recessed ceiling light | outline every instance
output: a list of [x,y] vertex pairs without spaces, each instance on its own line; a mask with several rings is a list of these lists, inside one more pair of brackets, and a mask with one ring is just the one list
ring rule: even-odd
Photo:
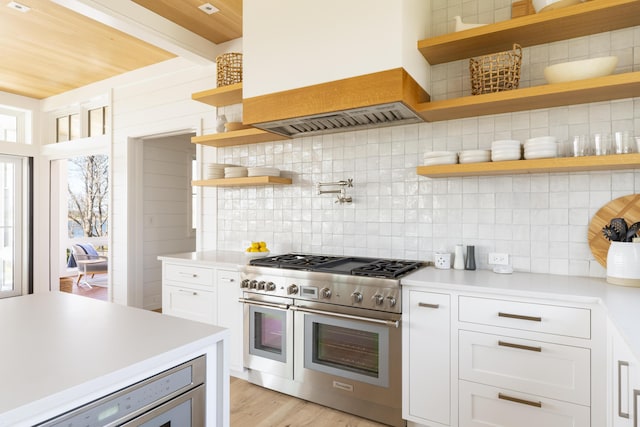
[[13,9],[17,10],[21,12],[27,12],[31,9],[30,8],[26,6],[21,4],[14,1],[12,1],[8,3],[7,6]]
[[219,9],[209,3],[205,3],[198,7],[201,10],[210,15],[219,11]]

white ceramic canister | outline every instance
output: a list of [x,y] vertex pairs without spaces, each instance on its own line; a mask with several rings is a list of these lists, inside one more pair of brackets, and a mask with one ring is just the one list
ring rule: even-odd
[[459,270],[463,270],[465,267],[464,249],[463,245],[459,244],[455,246],[454,257],[454,263],[453,268]]
[[631,286],[640,287],[640,243],[618,242],[613,241],[610,245],[607,256],[607,282],[613,284],[625,286]]

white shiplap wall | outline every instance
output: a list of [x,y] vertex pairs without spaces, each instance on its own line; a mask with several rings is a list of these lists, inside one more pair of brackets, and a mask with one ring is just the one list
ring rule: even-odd
[[162,273],[161,262],[156,258],[160,255],[170,253],[190,252],[196,250],[196,239],[191,227],[191,163],[196,151],[195,145],[190,142],[190,133],[168,137],[147,139],[143,144],[143,233],[144,239],[143,254],[143,307],[147,309],[161,309],[162,284]]

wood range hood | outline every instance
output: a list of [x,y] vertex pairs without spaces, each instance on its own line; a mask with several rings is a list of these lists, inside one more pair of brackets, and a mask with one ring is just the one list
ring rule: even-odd
[[431,100],[428,94],[402,67],[283,91],[243,99],[243,122],[267,131],[290,137],[314,135],[420,122],[424,121],[416,112],[416,105]]

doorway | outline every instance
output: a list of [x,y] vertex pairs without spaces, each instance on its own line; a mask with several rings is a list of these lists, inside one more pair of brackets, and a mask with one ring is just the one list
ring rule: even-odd
[[[109,253],[108,241],[109,183],[109,163],[108,156],[98,153],[91,153],[51,161],[51,231],[52,289],[88,296],[108,301],[109,275],[108,263]],[[99,264],[100,268],[91,268]]]

